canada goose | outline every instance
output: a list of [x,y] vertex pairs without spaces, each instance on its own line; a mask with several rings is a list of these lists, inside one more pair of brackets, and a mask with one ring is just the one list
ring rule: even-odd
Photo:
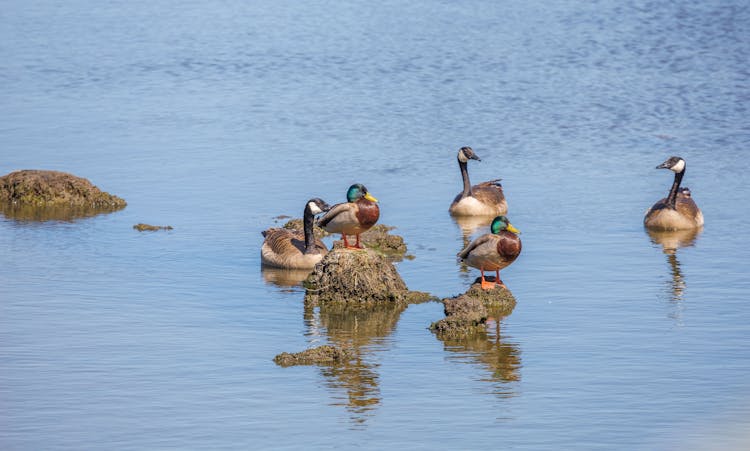
[[457,158],[463,181],[463,191],[456,196],[449,209],[450,215],[461,216],[493,216],[507,214],[507,204],[500,181],[502,179],[497,179],[484,182],[472,186],[470,182],[467,168],[467,164],[470,159],[482,161],[474,152],[471,147],[462,147],[458,152]]
[[655,168],[660,169],[669,169],[675,173],[674,181],[667,197],[656,202],[646,213],[644,220],[645,227],[656,230],[682,230],[700,227],[705,223],[702,213],[694,201],[688,188],[680,188],[680,184],[685,172],[686,166],[685,160],[677,156],[673,156]]
[[303,217],[303,233],[283,228],[271,228],[261,233],[265,238],[261,248],[261,263],[274,267],[292,269],[310,269],[321,260],[328,250],[323,242],[319,239],[315,239],[313,227],[315,215],[330,210],[329,204],[318,198],[313,198],[308,201],[305,207]]
[[[481,288],[486,289],[492,289],[497,284],[504,288],[506,287],[500,279],[499,271],[512,263],[520,254],[522,247],[521,241],[517,234],[521,232],[513,226],[505,216],[498,216],[492,222],[490,227],[491,233],[483,235],[474,240],[456,256],[470,266],[481,270]],[[496,271],[496,278],[494,283],[485,281],[484,270]]]
[[[334,205],[324,216],[319,219],[318,225],[330,233],[341,233],[346,248],[362,249],[360,242],[360,234],[370,229],[379,220],[379,208],[377,204],[378,200],[372,196],[364,185],[358,183],[350,186],[347,192],[347,202]],[[347,235],[356,235],[356,242],[354,246],[350,246],[347,239]]]

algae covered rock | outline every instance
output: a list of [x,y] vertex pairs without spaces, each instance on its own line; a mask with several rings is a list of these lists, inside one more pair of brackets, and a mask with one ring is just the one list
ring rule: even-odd
[[173,230],[173,227],[169,225],[165,226],[159,226],[141,223],[135,224],[132,228],[141,232],[146,231]]
[[40,170],[20,170],[0,177],[0,205],[5,216],[17,219],[44,220],[55,219],[69,219],[88,216],[115,211],[123,208],[127,205],[125,200],[100,190],[88,180],[64,172]]
[[377,303],[406,303],[408,298],[408,288],[392,263],[382,255],[370,249],[357,250],[339,249],[332,249],[314,268],[312,272],[305,282],[306,289],[305,304],[312,305],[334,303],[362,306],[366,307]]
[[278,365],[282,366],[328,364],[344,363],[352,358],[354,355],[351,349],[338,347],[329,345],[320,346],[296,353],[292,353],[284,352],[278,355],[274,358],[274,362]]
[[509,289],[498,286],[489,290],[482,289],[479,277],[466,293],[443,300],[445,317],[431,325],[430,329],[443,338],[448,337],[469,337],[484,332],[484,326],[488,317],[501,317],[510,314],[515,306],[516,301]]
[[[382,224],[377,224],[359,236],[364,247],[375,251],[380,254],[393,259],[408,258],[414,258],[406,255],[407,247],[402,236],[389,233],[396,228],[395,227]],[[343,248],[343,240],[334,241],[333,248]]]

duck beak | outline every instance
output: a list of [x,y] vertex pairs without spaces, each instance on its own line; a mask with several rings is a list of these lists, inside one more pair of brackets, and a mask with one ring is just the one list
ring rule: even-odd
[[511,224],[509,223],[506,228],[507,230],[517,234],[520,234],[521,232]]
[[366,199],[370,201],[377,202],[379,201],[369,193],[366,193],[364,197]]

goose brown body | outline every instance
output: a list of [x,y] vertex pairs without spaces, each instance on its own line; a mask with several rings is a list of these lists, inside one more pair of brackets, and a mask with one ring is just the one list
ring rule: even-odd
[[273,267],[293,269],[311,269],[327,254],[328,250],[325,244],[319,239],[315,239],[314,244],[315,248],[315,252],[306,253],[305,239],[303,232],[281,228],[270,228],[262,233],[265,239],[261,248],[261,259],[262,263]]
[[312,269],[323,257],[328,251],[326,246],[321,240],[314,237],[314,216],[330,209],[329,205],[320,199],[316,198],[309,200],[304,210],[303,221],[303,231],[290,230],[283,228],[271,228],[261,233],[265,238],[261,248],[261,262],[266,265],[279,268],[294,269]]
[[468,174],[467,164],[470,159],[481,161],[470,147],[463,147],[459,150],[457,158],[463,181],[464,190],[455,197],[449,208],[450,215],[459,216],[494,216],[506,214],[508,209],[502,186],[499,179],[492,180],[480,183],[472,186]]
[[685,161],[679,157],[672,157],[657,167],[675,171],[675,177],[668,196],[656,202],[646,213],[644,219],[644,226],[653,230],[683,230],[697,228],[703,226],[704,222],[703,214],[693,199],[690,190],[684,187],[680,189],[680,184],[685,172]]

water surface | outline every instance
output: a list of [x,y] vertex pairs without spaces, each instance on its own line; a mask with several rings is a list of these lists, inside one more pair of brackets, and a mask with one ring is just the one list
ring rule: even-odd
[[[387,2],[94,2],[79,0],[62,3],[5,1],[0,18],[0,174],[23,168],[69,171],[128,201],[124,211],[67,221],[0,216],[0,442],[2,449],[343,449],[504,447],[518,449],[746,449],[750,410],[747,241],[744,174],[747,170],[750,38],[750,9],[742,2],[553,1]],[[468,144],[483,158],[468,168],[474,182],[503,177],[512,223],[522,231],[523,254],[502,276],[519,302],[513,313],[490,323],[484,341],[441,342],[426,328],[444,315],[440,303],[418,304],[401,311],[353,317],[303,309],[303,289],[287,276],[260,269],[261,230],[280,223],[278,215],[298,216],[311,196],[340,203],[350,183],[363,182],[381,202],[381,222],[396,226],[415,258],[397,264],[408,287],[446,298],[464,291],[479,272],[459,266],[454,257],[466,241],[483,232],[449,218],[446,208],[462,187],[454,154]],[[642,213],[669,190],[671,174],[653,168],[674,153],[688,160],[685,180],[706,218],[706,228],[694,237],[654,237],[642,230]],[[327,343],[356,345],[358,360],[348,367],[277,367],[273,356]],[[133,224],[173,225],[172,231],[138,233]]]

